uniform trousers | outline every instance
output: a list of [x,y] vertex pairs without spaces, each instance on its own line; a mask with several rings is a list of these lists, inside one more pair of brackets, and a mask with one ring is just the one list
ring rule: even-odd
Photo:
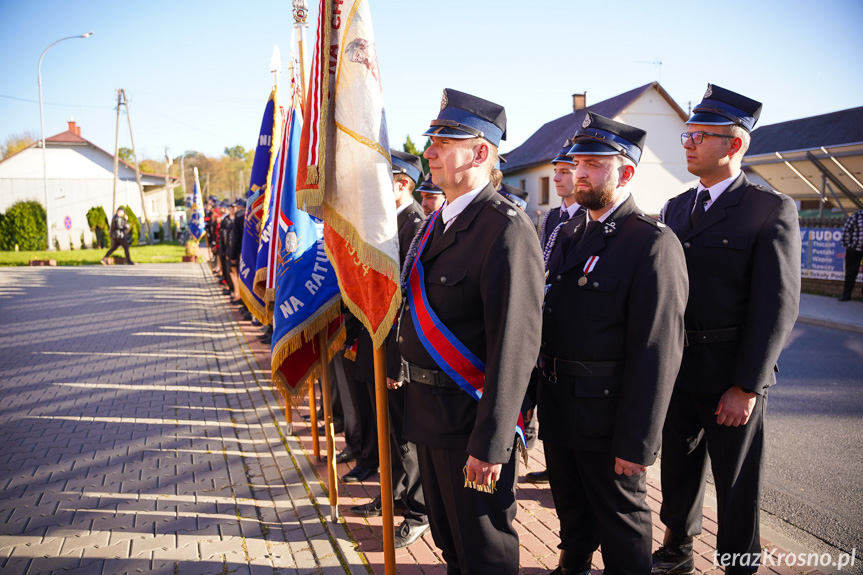
[[419,467],[432,535],[447,565],[447,575],[517,575],[519,565],[519,547],[518,536],[513,524],[517,509],[515,490],[517,474],[517,457],[515,453],[504,465],[494,493],[484,493],[464,486],[465,480],[464,470],[468,457],[465,450],[417,445]]
[[[403,433],[406,391],[404,385],[396,389],[387,391],[388,399],[391,457],[391,473],[393,497],[394,501],[401,501],[404,509],[403,517],[411,525],[424,525],[428,522],[417,457],[417,446],[403,439]],[[374,391],[373,387],[369,384],[370,392]]]
[[763,471],[765,396],[758,395],[755,407],[746,425],[734,427],[717,424],[715,411],[722,394],[704,394],[674,390],[664,427],[661,460],[662,502],[660,517],[668,529],[679,536],[695,536],[701,532],[706,473],[710,461],[716,489],[718,525],[716,550],[720,554],[751,554],[748,558],[749,571],[755,571],[760,563],[760,501]]
[[354,378],[347,386],[358,433],[357,448],[354,452],[358,466],[375,469],[379,467],[379,459],[377,429],[375,414],[375,399],[373,391],[370,392],[369,384]]
[[863,260],[863,251],[856,250],[852,248],[846,248],[845,266],[845,274],[843,290],[843,297],[848,298],[852,297],[853,291],[857,276],[860,270],[861,260]]
[[130,263],[131,261],[129,250],[129,240],[125,238],[120,239],[116,238],[112,238],[112,243],[111,247],[104,257],[106,258],[111,256],[111,255],[118,247],[122,247],[124,250],[124,252],[127,263]]
[[[652,537],[651,511],[646,501],[647,485],[646,473],[631,476],[619,475],[614,472],[614,457],[611,453],[579,451],[545,440],[544,447],[546,462],[553,499],[560,522],[561,549],[579,562],[594,552],[601,543],[605,575],[630,574],[645,575],[650,572]],[[563,565],[570,568],[576,565]]]

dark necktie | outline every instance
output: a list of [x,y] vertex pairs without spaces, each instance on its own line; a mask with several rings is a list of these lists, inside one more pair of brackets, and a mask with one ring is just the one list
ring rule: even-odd
[[690,217],[691,228],[694,228],[705,212],[705,203],[710,200],[709,189],[705,189],[698,193],[696,200],[694,209]]
[[561,207],[560,211],[559,224],[565,223],[570,218],[568,210],[566,210]]

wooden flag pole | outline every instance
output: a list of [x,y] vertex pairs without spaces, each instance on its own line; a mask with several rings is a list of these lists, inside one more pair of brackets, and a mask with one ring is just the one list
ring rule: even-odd
[[318,344],[321,366],[321,381],[323,409],[324,413],[327,460],[327,469],[329,492],[329,500],[331,508],[331,521],[336,522],[339,516],[338,509],[338,485],[336,477],[336,468],[334,442],[334,428],[332,414],[332,408],[328,351],[327,328],[318,331]]
[[382,503],[383,535],[385,568],[385,575],[395,575],[394,529],[390,446],[387,387],[386,382],[386,368],[384,346],[382,345],[374,350],[374,360],[377,424],[379,451],[381,499]]
[[313,454],[317,461],[321,460],[319,439],[315,390],[314,381],[309,386],[309,400],[310,420],[312,436]]

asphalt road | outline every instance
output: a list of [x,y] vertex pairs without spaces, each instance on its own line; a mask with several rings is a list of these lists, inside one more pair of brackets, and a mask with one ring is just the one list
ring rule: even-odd
[[861,572],[863,563],[863,334],[797,323],[780,359],[777,386],[770,390],[767,411],[767,434],[768,442],[766,477],[762,505],[765,523],[813,551],[850,553],[856,548],[857,561],[855,569],[846,572]]

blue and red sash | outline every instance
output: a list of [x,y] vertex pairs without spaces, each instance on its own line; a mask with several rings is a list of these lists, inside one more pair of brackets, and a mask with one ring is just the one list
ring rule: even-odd
[[[429,304],[426,293],[423,267],[421,263],[421,256],[433,229],[440,217],[440,209],[433,215],[420,240],[407,281],[408,287],[407,292],[410,309],[415,328],[421,342],[437,365],[450,377],[470,396],[478,401],[482,396],[485,378],[485,363],[474,355],[441,321]],[[524,450],[525,442],[523,415],[519,413],[515,432],[520,440],[520,450]]]

